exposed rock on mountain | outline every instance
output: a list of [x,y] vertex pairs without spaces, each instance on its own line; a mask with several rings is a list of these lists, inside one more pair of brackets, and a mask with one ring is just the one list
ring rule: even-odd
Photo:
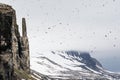
[[47,76],[47,79],[56,80],[120,80],[120,74],[115,73],[105,70],[102,65],[101,65],[99,61],[98,61],[94,58],[92,58],[88,52],[75,51],[71,51],[71,50],[69,51],[49,51],[41,52],[37,53],[31,57],[31,65],[32,73],[38,76],[42,76],[40,75],[42,74]]
[[[22,19],[22,35],[21,37],[18,29],[19,28],[16,21],[16,15],[15,10],[10,6],[5,4],[1,4],[0,2],[0,80],[19,80],[19,79],[21,80],[22,78],[25,79],[30,76],[26,75],[30,73],[30,69],[29,65],[30,67],[29,51],[29,44],[27,35],[26,24],[25,18]],[[23,75],[25,76],[22,76]]]
[[120,80],[120,74],[117,74],[112,72],[106,71],[100,63],[100,62],[96,60],[97,59],[91,57],[89,53],[85,52],[75,51],[51,51],[40,53],[35,53],[34,56],[31,57],[31,68],[32,70],[30,72],[30,67],[29,48],[29,44],[27,35],[26,24],[25,18],[22,18],[22,36],[20,36],[19,29],[19,28],[16,21],[16,15],[15,11],[11,6],[4,4],[0,4],[0,80]]

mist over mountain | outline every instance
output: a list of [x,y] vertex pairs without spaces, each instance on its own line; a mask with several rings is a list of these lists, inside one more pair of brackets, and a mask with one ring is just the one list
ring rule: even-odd
[[[119,61],[120,55],[119,56],[120,50],[120,27],[119,29],[120,23],[120,18],[119,13],[120,15],[120,8],[119,10],[120,5],[120,1],[118,0],[95,0],[97,1],[91,0],[51,0],[53,1],[47,0],[1,0],[1,4],[2,3],[10,4],[15,9],[18,16],[16,16],[17,22],[18,25],[22,25],[21,22],[21,17],[25,16],[27,23],[28,29],[27,29],[30,47],[30,53],[31,55],[42,50],[62,50],[66,49],[71,50],[69,49],[82,50],[87,51],[91,53],[91,55],[98,59],[105,67],[106,69],[114,71],[120,71],[120,65]],[[22,31],[22,30],[21,26],[20,29],[20,35]]]
[[[20,79],[33,78],[37,80],[52,80],[65,79],[63,80],[70,79],[68,80],[75,79],[81,79],[114,80],[120,80],[120,73],[119,75],[120,69],[120,30],[120,0],[62,0],[1,0],[0,2],[5,3],[5,4],[0,4],[0,79],[7,79],[18,78]],[[21,22],[21,18],[24,16],[25,17]],[[26,21],[27,23],[27,31],[25,27],[26,27]],[[6,5],[6,3],[12,6]],[[17,17],[16,15],[17,12]],[[29,38],[29,43],[28,41]],[[30,53],[30,58],[29,56]]]

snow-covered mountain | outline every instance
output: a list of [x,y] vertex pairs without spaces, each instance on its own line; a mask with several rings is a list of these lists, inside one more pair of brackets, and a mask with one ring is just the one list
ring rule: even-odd
[[115,73],[105,70],[102,65],[101,65],[99,61],[98,61],[94,58],[92,58],[88,52],[72,51],[48,51],[44,52],[37,53],[33,56],[31,56],[31,65],[32,73],[37,76],[43,75],[47,76],[46,79],[62,79],[66,80],[67,79],[73,80],[80,79],[78,80],[82,79],[81,80],[85,79],[86,80],[86,79],[95,80],[120,80],[120,74]]

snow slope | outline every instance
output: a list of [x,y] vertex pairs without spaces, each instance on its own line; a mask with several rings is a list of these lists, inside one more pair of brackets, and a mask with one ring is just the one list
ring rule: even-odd
[[115,75],[114,73],[109,73],[108,71],[104,70],[104,69],[100,63],[96,59],[91,57],[89,53],[85,52],[75,51],[44,51],[46,52],[41,52],[34,54],[36,55],[31,56],[31,69],[36,72],[45,75],[49,76],[52,80],[52,78],[57,79],[99,79],[106,80],[104,79],[115,80],[113,79],[118,80],[120,79],[120,75],[118,74]]

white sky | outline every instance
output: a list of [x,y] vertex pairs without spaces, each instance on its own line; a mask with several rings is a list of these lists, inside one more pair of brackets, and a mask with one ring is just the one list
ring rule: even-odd
[[[92,55],[96,57],[101,60],[109,59],[108,58],[108,56],[113,58],[114,61],[114,57],[118,59],[120,58],[120,47],[120,0],[0,0],[0,2],[5,3],[12,5],[15,10],[16,10],[18,23],[20,26],[20,30],[21,28],[21,18],[25,16],[27,23],[28,35],[29,37],[31,54],[33,54],[42,50],[69,50],[71,49],[76,50],[80,50],[92,52]],[[115,64],[119,66],[120,68],[120,64]]]

